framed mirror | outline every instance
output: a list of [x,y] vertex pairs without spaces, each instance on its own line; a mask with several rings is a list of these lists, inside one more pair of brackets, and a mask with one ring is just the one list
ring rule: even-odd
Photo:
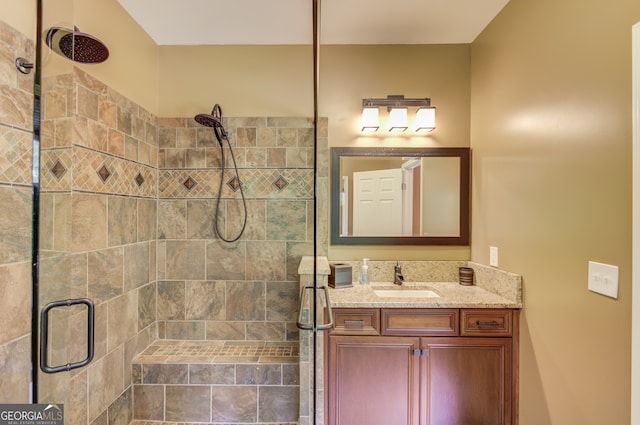
[[331,149],[331,243],[335,245],[450,245],[469,246],[470,222],[470,148],[353,148],[337,147]]

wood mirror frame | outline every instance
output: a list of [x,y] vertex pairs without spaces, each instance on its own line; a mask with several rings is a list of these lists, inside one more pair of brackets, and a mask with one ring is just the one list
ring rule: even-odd
[[[331,202],[330,224],[331,232],[331,244],[336,245],[435,245],[468,246],[470,241],[470,148],[373,148],[335,147],[331,150],[330,196]],[[356,157],[386,157],[390,156],[403,157],[456,157],[460,159],[459,221],[459,236],[340,236],[340,161],[342,157]]]

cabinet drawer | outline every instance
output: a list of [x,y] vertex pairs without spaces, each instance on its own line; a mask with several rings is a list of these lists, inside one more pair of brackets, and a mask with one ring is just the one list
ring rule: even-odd
[[503,336],[507,337],[512,336],[512,311],[507,309],[494,310],[488,309],[461,309],[461,336]]
[[333,309],[334,323],[334,328],[331,333],[333,334],[364,335],[379,335],[380,325],[380,314],[379,309],[366,309],[359,308],[355,309]]
[[454,336],[458,335],[459,323],[459,318],[458,309],[382,309],[381,315],[382,323],[381,335],[422,336]]

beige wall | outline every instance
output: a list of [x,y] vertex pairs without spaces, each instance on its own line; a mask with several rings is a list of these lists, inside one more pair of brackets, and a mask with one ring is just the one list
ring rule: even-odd
[[16,2],[12,0],[0,0],[0,10],[2,10],[2,20],[6,23],[10,25],[16,30],[30,38],[32,38],[36,28],[36,23],[34,17],[36,13],[36,2]]
[[[469,45],[431,45],[427,46],[321,46],[320,58],[319,114],[329,120],[329,146],[469,146],[470,50]],[[310,46],[160,46],[160,116],[188,116],[210,111],[214,103],[221,103],[225,116],[297,116],[308,117],[313,115],[313,98],[312,51]],[[407,97],[430,97],[437,108],[437,129],[427,137],[388,137],[384,134],[374,137],[362,137],[358,130],[362,99],[368,97],[385,97],[390,94],[403,94]],[[329,258],[342,260],[359,258],[412,260],[441,259],[464,260],[470,257],[469,247],[363,247],[329,246]]]
[[[329,118],[329,146],[380,147],[384,146],[407,147],[469,147],[470,49],[469,45],[438,45],[400,46],[383,45],[379,46],[322,46],[321,59],[319,106],[321,115]],[[437,110],[436,122],[437,128],[427,136],[413,137],[409,134],[398,137],[390,137],[382,132],[375,136],[363,136],[358,130],[363,98],[374,97],[382,98],[394,94],[402,94],[408,97],[430,97]],[[434,260],[439,259],[462,260],[469,259],[470,251],[468,247],[341,246],[329,245],[329,259],[356,260],[365,257],[381,260]]]
[[82,70],[92,75],[113,89],[124,94],[129,98],[154,114],[158,114],[158,46],[124,10],[116,0],[99,1],[85,0],[74,0],[75,12],[74,22],[82,31],[92,34],[104,42],[110,50],[110,56],[108,60],[99,66],[93,65],[80,65]]
[[[522,425],[552,424],[565,425],[629,424],[630,413],[631,233],[631,25],[640,19],[640,4],[636,1],[512,0],[471,47],[471,144],[473,151],[473,185],[472,260],[488,264],[489,245],[499,247],[499,267],[523,274],[525,291],[522,329],[520,403]],[[614,300],[587,291],[587,262],[592,260],[620,266],[619,300]]]
[[265,116],[308,117],[313,115],[312,46],[266,46],[160,46],[159,66],[161,83],[159,87],[161,117],[191,117],[199,113],[209,113],[215,103],[221,104],[224,116]]
[[[321,46],[319,107],[321,115],[329,116],[330,146],[439,146],[448,147],[469,146],[470,45],[421,45],[417,46],[377,45],[373,46]],[[363,137],[359,130],[362,99],[372,97],[380,98],[401,93],[407,97],[431,97],[432,105],[437,108],[436,129],[427,136],[413,137],[408,133],[396,138],[389,137],[382,132],[373,137]]]

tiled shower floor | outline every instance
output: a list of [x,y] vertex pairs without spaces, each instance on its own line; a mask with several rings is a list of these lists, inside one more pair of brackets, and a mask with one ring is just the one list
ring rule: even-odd
[[158,340],[133,359],[133,363],[293,363],[298,362],[299,352],[299,342],[253,342],[231,341],[192,341]]

